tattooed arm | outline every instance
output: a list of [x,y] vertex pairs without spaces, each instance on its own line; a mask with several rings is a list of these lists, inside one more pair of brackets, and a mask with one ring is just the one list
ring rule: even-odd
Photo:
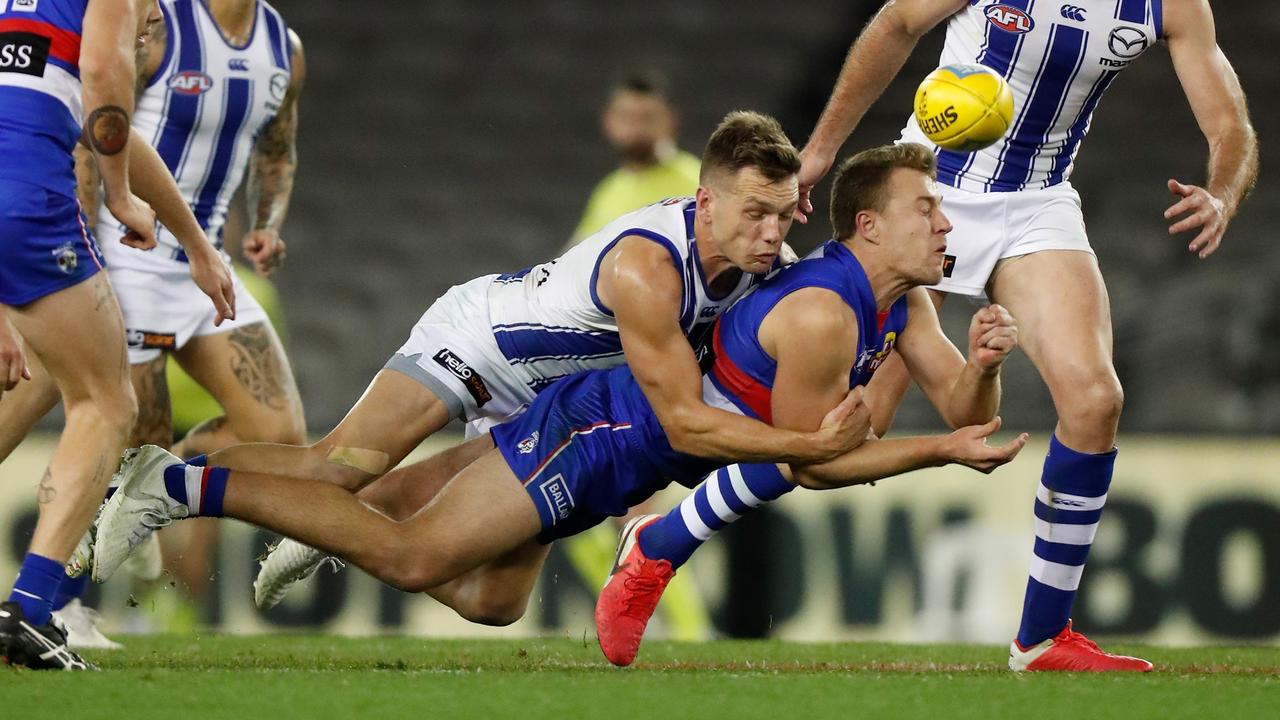
[[242,241],[244,253],[259,274],[266,277],[276,270],[285,259],[285,245],[279,235],[288,209],[296,168],[296,134],[299,98],[305,78],[305,60],[300,38],[291,30],[289,35],[292,52],[290,84],[277,115],[263,130],[257,141],[251,160],[246,195],[254,227]]
[[135,53],[137,36],[144,26],[145,18],[133,0],[90,0],[85,11],[80,59],[80,68],[85,116],[82,142],[94,153],[97,168],[104,182],[106,207],[129,229],[129,243],[141,247],[154,247],[154,214],[149,206],[131,192],[128,174],[130,122],[134,106],[133,86],[136,75]]
[[[148,16],[142,44],[137,49],[135,56],[136,65],[135,98],[140,97],[146,86],[147,81],[157,72],[164,57],[167,40],[167,27],[158,13]],[[85,143],[76,147],[74,152],[77,194],[85,213],[89,229],[94,231],[98,215],[101,186],[101,177],[94,152]]]

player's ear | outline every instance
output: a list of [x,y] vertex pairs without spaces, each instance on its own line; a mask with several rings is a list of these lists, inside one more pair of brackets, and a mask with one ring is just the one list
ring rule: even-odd
[[878,244],[880,231],[879,216],[873,211],[868,210],[858,211],[855,217],[855,227],[858,234],[868,241],[874,244]]
[[706,185],[700,185],[695,194],[696,208],[697,219],[701,222],[711,224],[711,217],[712,207],[714,200],[714,192]]

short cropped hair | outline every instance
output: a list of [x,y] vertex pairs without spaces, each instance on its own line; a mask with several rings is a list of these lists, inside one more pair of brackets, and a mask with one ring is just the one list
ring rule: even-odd
[[844,241],[855,233],[857,214],[865,210],[883,211],[887,201],[886,186],[893,170],[901,168],[921,171],[936,180],[936,158],[930,149],[918,143],[902,143],[871,148],[858,153],[841,163],[835,175],[831,194],[830,217],[835,237]]
[[628,69],[616,76],[610,88],[611,95],[620,92],[629,92],[656,97],[670,104],[671,92],[671,85],[668,76],[657,68],[647,67],[637,67]]
[[775,119],[766,115],[749,111],[734,111],[725,116],[711,136],[703,152],[701,164],[700,183],[706,185],[711,177],[718,174],[731,175],[746,167],[754,167],[772,183],[799,173],[801,162],[799,153]]

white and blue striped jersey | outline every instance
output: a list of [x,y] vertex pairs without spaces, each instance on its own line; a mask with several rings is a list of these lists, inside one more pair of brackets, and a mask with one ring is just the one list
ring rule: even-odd
[[631,236],[645,237],[666,248],[683,279],[682,311],[679,321],[700,359],[715,319],[756,283],[760,277],[744,273],[732,290],[722,297],[711,297],[694,236],[695,199],[686,197],[669,199],[623,215],[566,252],[558,259],[517,272],[496,277],[489,289],[490,321],[498,346],[510,365],[524,376],[535,393],[560,377],[588,370],[617,366],[625,362],[616,319],[595,293],[601,261],[620,238]]
[[[256,15],[248,43],[239,47],[229,44],[203,0],[160,0],[168,39],[163,60],[137,101],[133,128],[156,148],[174,177],[194,216],[214,244],[219,246],[229,201],[241,182],[259,132],[275,117],[291,82],[291,46],[286,25],[280,14],[266,2],[257,2]],[[157,233],[158,248],[153,251],[183,260],[179,242],[166,228]],[[104,209],[99,214],[99,228],[122,229]],[[117,244],[104,237],[106,247]]]
[[[1048,187],[1068,180],[1074,159],[1101,96],[1119,72],[1162,36],[1162,0],[970,0],[968,6],[950,18],[940,64],[982,64],[1001,74],[1009,83],[1014,99],[1014,122],[1002,141],[972,153],[938,150],[938,181],[961,189],[979,192],[1005,192]],[[902,140],[931,145],[912,118],[903,131]]]
[[83,110],[79,66],[81,34],[87,0],[0,0],[0,178],[29,182],[69,197],[74,197],[75,180],[71,153],[81,132]]

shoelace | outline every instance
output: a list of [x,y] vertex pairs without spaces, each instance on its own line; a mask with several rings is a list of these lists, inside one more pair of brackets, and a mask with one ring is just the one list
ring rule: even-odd
[[653,611],[660,597],[660,593],[665,584],[662,579],[654,575],[644,574],[645,567],[643,564],[638,573],[626,579],[623,586],[629,593],[622,615],[641,621],[646,621]]
[[1068,632],[1066,636],[1060,642],[1064,644],[1072,644],[1081,646],[1085,648],[1096,652],[1105,654],[1097,644],[1082,634],[1072,630]]

